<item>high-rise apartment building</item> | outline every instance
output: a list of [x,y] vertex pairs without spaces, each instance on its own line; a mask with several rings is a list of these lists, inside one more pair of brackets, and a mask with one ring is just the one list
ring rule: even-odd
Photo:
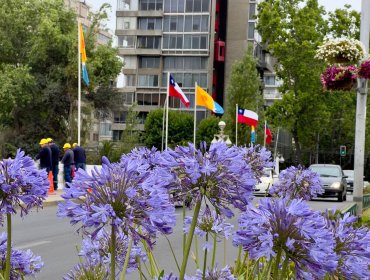
[[[114,140],[120,139],[125,126],[127,111],[123,108],[136,102],[142,126],[148,113],[152,110],[158,108],[163,108],[166,97],[167,73],[171,73],[191,102],[191,107],[186,109],[179,99],[170,97],[169,107],[185,111],[194,111],[194,88],[196,83],[208,91],[220,105],[224,106],[227,85],[231,72],[231,66],[235,61],[240,60],[245,53],[248,43],[253,43],[255,54],[259,60],[259,69],[263,79],[263,73],[269,71],[273,77],[273,69],[268,65],[270,57],[262,48],[258,35],[255,31],[255,21],[254,17],[258,1],[238,0],[118,0],[116,15],[116,34],[118,38],[119,55],[123,58],[125,65],[123,70],[124,78],[124,86],[121,90],[124,102],[122,109],[114,112],[113,124],[107,124],[111,129],[106,130],[107,136]],[[205,117],[207,113],[205,109],[198,108],[198,120]]]

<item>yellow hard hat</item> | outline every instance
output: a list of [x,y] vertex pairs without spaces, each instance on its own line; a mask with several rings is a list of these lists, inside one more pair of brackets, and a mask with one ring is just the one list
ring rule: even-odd
[[79,145],[77,143],[73,143],[72,146],[75,147]]
[[63,149],[67,149],[72,147],[71,146],[69,143],[65,143],[63,147]]
[[48,143],[47,139],[44,138],[40,140],[39,144],[42,145],[47,144]]
[[45,139],[49,142],[47,143],[53,142],[53,139],[51,138],[47,138]]

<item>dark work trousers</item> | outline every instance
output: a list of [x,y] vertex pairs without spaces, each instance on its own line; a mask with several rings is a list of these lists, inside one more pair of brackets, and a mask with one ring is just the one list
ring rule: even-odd
[[64,165],[64,177],[66,185],[64,186],[67,188],[69,188],[69,185],[68,187],[67,183],[71,183],[72,181],[72,166],[70,165]]
[[56,165],[52,165],[53,182],[54,186],[54,190],[57,190],[58,188],[58,176],[59,168],[57,163]]

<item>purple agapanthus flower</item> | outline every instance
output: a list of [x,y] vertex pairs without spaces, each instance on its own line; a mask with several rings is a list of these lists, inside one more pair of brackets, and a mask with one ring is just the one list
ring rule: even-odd
[[291,166],[280,173],[278,183],[276,183],[270,188],[269,193],[272,195],[276,195],[280,197],[284,197],[289,199],[298,199],[309,200],[324,192],[320,178],[318,174],[312,171],[301,166],[295,167]]
[[255,178],[259,180],[259,178],[263,176],[264,172],[264,168],[274,167],[274,162],[271,161],[271,152],[267,150],[259,145],[253,145],[255,146],[247,147],[241,147],[240,150],[244,160],[251,166],[253,173],[254,171]]
[[161,276],[159,277],[156,276],[152,279],[155,280],[178,280],[179,278],[171,273],[170,274]]
[[334,234],[336,244],[335,247],[335,252],[339,255],[338,267],[334,274],[337,278],[354,279],[370,279],[370,272],[369,268],[370,264],[370,232],[368,228],[362,227],[355,227],[354,224],[358,218],[347,213],[342,217],[335,214],[335,210],[331,211],[327,211],[325,215],[327,226]]
[[149,168],[152,169],[156,167],[160,162],[161,158],[161,153],[154,147],[153,146],[150,150],[146,147],[141,147],[137,148],[134,148],[131,152],[127,154],[123,154],[121,158],[121,162],[125,160],[125,158],[136,159],[140,160],[144,162],[149,165]]
[[[219,240],[220,242],[223,238],[227,239],[232,235],[233,225],[229,223],[225,222],[225,218],[220,215],[215,212],[217,211],[211,211],[207,204],[205,210],[199,215],[197,224],[195,230],[195,234],[203,238],[207,233],[211,233],[215,235]],[[187,216],[184,220],[184,225],[183,227],[184,233],[188,233],[193,217]],[[205,243],[203,247],[204,249],[207,248],[207,250],[211,249],[211,244]]]
[[[111,246],[111,235],[104,229],[98,232],[98,233],[94,239],[88,238],[83,240],[79,256],[83,257],[83,258],[87,263],[95,265],[103,264],[107,267],[107,271],[109,271],[109,266],[111,262],[110,248]],[[129,243],[129,238],[122,233],[116,233],[115,247],[117,272],[119,273],[121,270],[125,261],[127,250]],[[129,273],[137,269],[138,265],[137,258],[144,262],[146,261],[146,254],[142,251],[140,246],[133,244],[130,253],[130,257],[128,263],[127,272]]]
[[229,267],[227,266],[220,270],[218,270],[217,265],[211,270],[208,267],[205,273],[205,277],[203,279],[203,274],[201,270],[198,269],[195,276],[191,277],[185,276],[185,280],[216,280],[236,280],[236,279],[232,274]]
[[334,251],[335,244],[333,234],[326,226],[325,220],[319,212],[311,210],[306,202],[301,200],[293,200],[289,202],[285,199],[280,199],[266,198],[260,200],[258,208],[250,205],[246,211],[242,213],[239,219],[239,228],[234,235],[233,242],[236,246],[242,245],[243,249],[249,252],[251,258],[255,260],[265,256],[268,261],[271,257],[276,257],[278,250],[283,250],[283,258],[289,258],[289,261],[295,264],[297,278],[300,279],[307,277],[300,277],[304,274],[313,278],[317,277],[322,279],[327,272],[334,272],[336,268],[338,258]]
[[34,161],[22,151],[19,148],[14,159],[3,159],[0,163],[0,197],[1,201],[0,208],[0,223],[3,224],[3,214],[14,214],[17,212],[16,208],[21,209],[21,216],[26,215],[32,207],[42,207],[43,200],[46,198],[49,187],[49,183],[47,174],[45,170],[38,170],[35,165]]
[[[23,251],[21,250],[11,249],[10,264],[10,279],[13,280],[24,279],[24,276],[33,276],[40,271],[44,264],[41,260],[41,256],[36,256],[29,250]],[[7,240],[7,234],[3,232],[0,236],[0,270],[5,271],[6,262]]]
[[[133,236],[135,243],[144,238],[152,246],[150,239],[158,231],[165,234],[171,233],[176,221],[175,214],[175,209],[169,198],[167,190],[156,185],[143,184],[150,174],[150,167],[148,163],[139,159],[127,156],[122,158],[119,163],[111,163],[104,157],[101,171],[95,170],[90,175],[81,169],[78,170],[74,179],[69,188],[63,196],[66,201],[59,204],[57,214],[61,217],[71,217],[71,224],[81,223],[81,227],[85,233],[90,234],[90,228],[95,229],[95,233],[106,225],[111,225],[117,227],[126,235]],[[94,238],[94,231],[92,235]]]
[[152,178],[152,183],[156,183],[160,181],[162,185],[167,187],[171,193],[182,201],[191,200],[189,205],[193,205],[201,200],[201,198],[205,198],[219,211],[228,217],[232,217],[233,213],[229,207],[230,204],[239,209],[245,209],[245,206],[253,199],[252,192],[256,181],[250,166],[243,158],[239,148],[234,146],[229,148],[225,143],[212,144],[207,152],[205,144],[203,142],[200,149],[196,149],[193,144],[178,147],[173,150],[167,150],[162,153],[161,168],[156,170],[157,175]]
[[109,274],[107,267],[101,264],[96,265],[88,262],[84,262],[84,263],[77,264],[74,268],[74,270],[70,271],[67,275],[63,277],[63,280],[87,280],[85,279],[94,280],[108,280],[110,279]]

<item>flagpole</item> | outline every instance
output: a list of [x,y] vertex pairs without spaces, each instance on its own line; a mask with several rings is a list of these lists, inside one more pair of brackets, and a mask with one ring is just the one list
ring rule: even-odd
[[167,96],[166,97],[163,110],[162,121],[162,136],[161,147],[161,151],[163,151],[164,145],[165,128],[165,114],[166,110]]
[[238,104],[236,104],[236,116],[235,114],[236,120],[235,118],[236,124],[236,131],[235,133],[236,137],[235,141],[235,145],[238,146]]
[[266,134],[267,122],[265,119],[265,124],[264,129],[265,127],[264,132],[264,149],[266,145]]
[[166,127],[165,146],[165,150],[167,150],[168,142],[168,119],[169,103],[169,90],[170,76],[170,72],[168,72],[167,75],[167,94],[166,111]]
[[78,126],[78,137],[77,141],[78,145],[80,145],[81,129],[81,43],[80,24],[80,20],[76,21],[78,22],[78,116],[77,120]]
[[194,124],[193,139],[194,146],[196,146],[196,116],[197,100],[197,82],[195,82],[195,95],[194,110]]

